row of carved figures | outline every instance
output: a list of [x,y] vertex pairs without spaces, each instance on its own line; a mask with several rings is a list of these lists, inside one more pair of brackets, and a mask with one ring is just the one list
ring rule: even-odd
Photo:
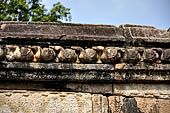
[[37,46],[21,46],[11,45],[7,45],[4,47],[1,46],[0,51],[0,58],[1,60],[14,61],[19,61],[40,62],[51,62],[72,63],[110,63],[110,64],[122,62],[133,63],[142,62],[153,63],[170,62],[170,49],[155,48],[151,48],[135,47],[129,48],[109,47],[97,46],[89,48],[85,48],[74,46],[66,48],[64,48],[60,46],[52,46],[41,48],[43,47]]

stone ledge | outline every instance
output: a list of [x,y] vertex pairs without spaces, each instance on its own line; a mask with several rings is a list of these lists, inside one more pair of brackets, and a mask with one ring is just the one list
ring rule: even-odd
[[170,69],[170,64],[151,64],[153,65],[143,63],[141,64],[130,64],[126,63],[116,64],[115,65],[111,64],[86,64],[64,63],[38,63],[20,62],[1,62],[1,69],[16,69],[33,70],[62,70],[69,71],[73,70],[86,71],[107,71],[112,71],[112,73],[115,69],[116,71],[120,70],[125,71],[127,70],[132,71],[130,70],[136,71],[140,70],[141,71],[152,71],[150,70],[159,71],[169,71]]
[[165,84],[161,84],[157,83],[153,84],[151,83],[147,84],[149,83],[117,83],[113,84],[113,90],[114,94],[119,95],[129,96],[140,97],[155,98],[170,99],[170,85],[169,83]]
[[[4,44],[9,44],[26,45],[56,45],[79,46],[90,46],[107,45],[105,46],[114,45],[119,46],[124,44],[125,40],[126,39],[122,36],[114,35],[116,36],[105,36],[87,35],[63,35],[45,34],[38,34],[32,33],[34,34],[22,33],[23,34],[15,33],[2,33],[0,34],[1,40],[0,38],[0,43],[6,45]],[[77,43],[72,43],[75,42]],[[106,43],[103,43],[104,42]]]
[[[114,73],[110,72],[98,71],[86,71],[88,70],[82,71],[71,71],[73,70],[68,71],[62,70],[63,71],[58,70],[52,71],[53,70],[44,71],[46,70],[37,71],[33,70],[29,71],[28,70],[18,69],[18,71],[12,71],[12,69],[9,71],[0,71],[0,81],[6,80],[9,81],[45,81],[43,82],[47,81],[50,82],[54,81],[59,82],[63,82],[72,83],[70,82],[77,83],[112,83],[113,81]],[[24,71],[19,71],[22,70]]]
[[89,25],[83,24],[78,24],[60,23],[54,23],[50,24],[42,23],[21,23],[19,22],[18,24],[14,23],[8,23],[2,22],[1,24],[0,22],[1,28],[0,32],[13,33],[32,33],[51,34],[64,35],[62,34],[69,35],[95,35],[108,36],[112,36],[116,34],[121,34],[121,30],[117,27],[110,25],[93,25],[87,24]]
[[152,71],[150,70],[155,71],[169,71],[170,69],[170,64],[147,64],[143,63],[139,64],[132,64],[123,63],[119,64],[116,64],[115,66],[115,70],[130,70],[137,71],[141,70],[141,71],[143,70],[148,71]]
[[168,71],[152,71],[154,70],[146,71],[148,70],[143,71],[137,70],[131,71],[125,70],[127,71],[121,70],[120,71],[116,71],[114,75],[114,82],[121,83],[161,83],[159,84],[164,83],[169,83],[170,81],[170,72]]
[[138,83],[168,83],[170,80],[170,71],[169,73],[170,68],[170,64],[154,64],[150,65],[142,64],[124,64],[126,63],[113,65],[111,64],[83,64],[55,63],[39,63],[17,62],[1,62],[0,80],[6,80],[11,81],[15,80],[20,81],[28,80],[26,81],[49,81],[66,82],[71,83],[69,82],[84,83],[111,83],[115,82],[120,83],[127,83],[131,82]]
[[113,94],[113,86],[112,84],[104,83],[73,83],[59,82],[53,81],[49,82],[35,81],[1,81],[0,84],[0,93],[3,90],[16,90],[20,91],[20,90],[37,91],[57,91],[64,92],[62,91],[69,92],[80,92],[84,93],[101,94]]
[[[30,22],[0,22],[1,27],[0,32],[0,36],[2,39],[1,43],[6,43],[9,38],[14,40],[22,38],[22,40],[26,39],[26,43],[28,40],[37,40],[32,44],[42,44],[44,45],[49,43],[53,44],[57,44],[53,42],[54,40],[58,42],[56,43],[61,45],[70,44],[62,41],[78,41],[77,46],[84,44],[80,41],[87,41],[94,42],[96,43],[91,43],[87,42],[86,45],[113,45],[118,45],[123,46],[121,45],[127,46],[126,42],[130,44],[129,46],[152,46],[154,42],[154,46],[165,47],[164,44],[169,47],[168,42],[169,44],[170,33],[169,31],[157,29],[156,28],[151,26],[137,25],[129,25],[127,24],[116,27],[112,25],[99,25],[83,24],[61,23],[56,23]],[[43,40],[48,40],[48,43],[43,42],[45,43],[40,42]],[[11,44],[18,43],[16,42],[12,42],[11,40]],[[105,44],[101,42],[105,40]],[[110,44],[109,41],[113,41]],[[118,42],[120,43],[115,43]]]
[[114,65],[110,64],[76,64],[72,63],[74,64],[68,63],[36,63],[20,62],[2,62],[1,64],[1,68],[8,69],[16,69],[20,70],[18,69],[31,70],[63,70],[67,71],[66,70],[70,71],[72,70],[87,71],[93,70],[98,71],[113,71],[114,69]]
[[169,42],[170,44],[170,38],[162,38],[148,37],[150,38],[146,37],[133,37],[132,39],[133,41],[132,42],[134,45],[135,46],[150,47],[160,47],[169,48],[170,47]]

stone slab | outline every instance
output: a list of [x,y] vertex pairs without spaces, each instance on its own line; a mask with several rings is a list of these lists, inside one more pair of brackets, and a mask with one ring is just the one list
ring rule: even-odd
[[66,82],[70,82],[87,83],[112,83],[113,81],[114,73],[112,72],[104,72],[98,71],[100,72],[94,71],[61,71],[28,71],[24,70],[26,71],[0,71],[0,81],[5,80],[9,80],[28,81],[51,81]]
[[108,106],[108,101],[107,97],[100,94],[93,94],[92,97],[93,111],[93,113],[109,113],[108,111],[109,109],[108,110],[109,106],[108,108],[109,104]]
[[24,33],[37,33],[44,34],[53,34],[64,35],[62,34],[69,35],[96,35],[109,36],[113,36],[115,34],[120,34],[121,30],[119,28],[112,25],[99,25],[85,24],[81,24],[63,23],[46,23],[30,22],[26,23],[22,22],[18,23],[19,22],[1,22],[0,25],[3,26],[3,27],[0,32]]
[[91,94],[86,93],[60,92],[53,91],[49,92],[43,91],[44,92],[26,91],[17,91],[11,90],[13,91],[4,91],[6,92],[0,91],[0,113],[92,113],[92,105]]
[[26,90],[43,91],[59,91],[76,92],[90,93],[105,94],[113,94],[113,86],[112,84],[100,83],[73,83],[59,82],[55,82],[53,81],[49,82],[33,81],[1,81],[0,84],[0,90]]
[[116,71],[114,75],[114,82],[138,82],[149,83],[147,82],[152,83],[159,83],[157,82],[162,83],[169,83],[170,79],[170,72],[168,71],[149,71],[145,70],[147,71]]
[[1,64],[1,68],[12,69],[16,69],[31,70],[58,70],[84,70],[88,71],[87,70],[91,71],[89,70],[104,71],[110,71],[114,70],[114,65],[110,64],[78,64],[72,63],[74,64],[68,63],[36,63],[20,62],[2,62]]
[[131,96],[145,97],[156,98],[161,98],[170,99],[170,84],[161,84],[157,83],[153,84],[149,83],[150,84],[146,83],[141,84],[143,83],[117,83],[113,85],[113,90],[114,94],[118,95]]
[[110,96],[109,98],[108,96],[109,104],[109,110],[110,112],[108,113],[169,113],[170,109],[170,100],[168,99],[165,100],[165,99],[146,98],[135,97],[131,97],[115,96]]
[[115,66],[115,70],[135,70],[136,71],[140,70],[144,70],[151,71],[149,70],[158,71],[164,70],[167,71],[168,70],[169,72],[170,68],[170,64],[148,64],[144,63],[134,64],[120,63],[121,64],[116,64]]

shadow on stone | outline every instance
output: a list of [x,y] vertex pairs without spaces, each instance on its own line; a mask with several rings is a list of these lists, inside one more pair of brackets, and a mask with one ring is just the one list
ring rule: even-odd
[[124,98],[123,100],[123,104],[121,108],[121,111],[124,113],[144,113],[139,110],[141,109],[137,107],[137,100],[136,102],[135,98]]

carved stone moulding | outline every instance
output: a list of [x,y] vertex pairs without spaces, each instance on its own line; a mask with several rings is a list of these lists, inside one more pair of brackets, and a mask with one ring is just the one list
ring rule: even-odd
[[57,62],[64,63],[85,63],[83,64],[90,63],[102,63],[107,64],[128,63],[136,63],[143,62],[151,64],[156,63],[170,63],[170,49],[158,48],[154,48],[134,47],[115,47],[111,46],[107,47],[101,46],[86,47],[74,46],[69,47],[55,46],[42,47],[40,46],[23,46],[11,45],[7,45],[5,46],[0,46],[0,60],[3,61],[9,61],[9,62],[13,61],[24,62],[54,62],[59,63]]

